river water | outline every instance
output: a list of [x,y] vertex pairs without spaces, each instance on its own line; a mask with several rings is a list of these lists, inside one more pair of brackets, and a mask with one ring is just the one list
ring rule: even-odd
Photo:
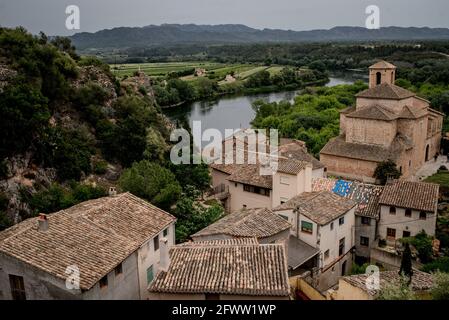
[[[244,96],[237,96],[225,97],[212,101],[201,101],[183,105],[169,109],[164,109],[164,113],[173,121],[179,121],[184,124],[188,122],[191,128],[193,121],[201,121],[201,131],[211,128],[217,128],[224,136],[224,129],[250,128],[250,122],[255,118],[255,113],[251,106],[253,102],[261,99],[270,102],[278,102],[284,100],[293,101],[294,97],[298,94],[298,91],[285,91],[273,93],[252,95]],[[352,84],[355,80],[355,78],[345,74],[344,76],[330,77],[330,81],[326,86],[333,86],[343,84]]]

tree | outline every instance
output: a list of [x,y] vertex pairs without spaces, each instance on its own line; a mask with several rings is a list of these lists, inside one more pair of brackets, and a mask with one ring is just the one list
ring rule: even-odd
[[401,176],[401,172],[397,169],[397,166],[394,161],[393,161],[389,159],[389,160],[381,162],[378,164],[375,170],[373,177],[380,180],[381,184],[385,184],[386,183],[388,179],[397,179]]
[[409,280],[401,275],[399,282],[385,283],[381,289],[378,296],[377,295],[377,300],[415,300],[417,299],[412,289],[409,284]]
[[431,289],[432,299],[435,300],[449,300],[449,274],[447,273],[437,272],[433,274],[433,288]]
[[143,159],[142,161],[134,163],[131,168],[124,170],[119,180],[119,184],[123,190],[128,191],[139,197],[143,198],[164,209],[169,209],[179,198],[181,194],[181,188],[174,175],[168,169],[164,168],[159,165]]
[[412,265],[412,259],[410,247],[409,243],[405,243],[405,247],[404,251],[402,255],[401,266],[400,265],[399,275],[408,277],[409,281],[409,285],[411,282],[413,274]]
[[114,148],[114,158],[118,159],[124,166],[130,166],[133,162],[142,160],[147,144],[147,130],[156,118],[156,111],[147,100],[134,96],[129,97],[122,97],[118,99],[115,105],[117,119],[113,135],[114,141],[112,145]]
[[217,203],[207,207],[197,202],[191,197],[187,196],[184,196],[177,202],[174,214],[178,219],[176,229],[176,238],[177,242],[185,242],[189,237],[191,235],[202,229],[216,221],[222,216],[224,211],[221,205]]

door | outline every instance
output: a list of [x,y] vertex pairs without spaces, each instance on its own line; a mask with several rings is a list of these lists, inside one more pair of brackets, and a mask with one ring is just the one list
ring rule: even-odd
[[347,261],[344,261],[342,265],[341,272],[341,276],[344,276],[346,273],[346,267]]
[[26,297],[24,283],[23,277],[14,275],[9,275],[11,294],[13,300],[26,300]]

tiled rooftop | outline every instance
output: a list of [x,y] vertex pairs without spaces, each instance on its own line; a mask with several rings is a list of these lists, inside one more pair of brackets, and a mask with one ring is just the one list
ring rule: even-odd
[[372,88],[367,89],[355,95],[358,98],[367,98],[384,99],[388,99],[399,100],[404,99],[415,96],[417,95],[411,91],[395,85],[386,83],[381,84],[376,86]]
[[408,137],[399,134],[395,138],[389,148],[383,146],[346,142],[344,134],[334,138],[333,138],[326,144],[320,152],[320,154],[326,154],[335,156],[379,162],[385,161],[389,159],[394,160],[399,158],[403,151],[408,150],[414,146]]
[[289,297],[290,289],[288,277],[288,270],[284,246],[280,244],[232,244],[226,245],[191,243],[186,246],[175,246],[170,249],[170,264],[167,272],[161,271],[150,286],[148,291],[157,293],[192,294],[222,294],[252,296],[278,296]]
[[430,212],[435,212],[437,207],[439,192],[439,185],[430,183],[396,180],[391,183],[386,185],[382,194],[379,200],[380,204],[405,208],[408,208]]
[[153,237],[175,221],[175,217],[143,200],[136,197],[129,193],[124,193],[119,195],[87,201],[62,211],[48,215],[49,227],[47,231],[39,231],[37,218],[28,219],[0,233],[0,253],[13,257],[61,279],[66,279],[65,271],[68,266],[75,265],[79,267],[81,275],[80,288],[89,289],[105,275],[112,270],[145,242]]
[[356,206],[356,202],[350,199],[342,197],[332,192],[326,191],[319,191],[315,192],[305,192],[292,198],[288,201],[282,204],[273,210],[276,211],[290,209],[296,209],[301,214],[307,217],[318,224],[324,225],[343,215]]
[[379,206],[378,201],[384,187],[354,181],[350,181],[327,178],[317,178],[312,181],[312,191],[321,191],[325,190],[333,192],[341,196],[354,200],[357,204],[355,213],[361,216],[365,216],[378,219],[379,215]]
[[248,237],[263,238],[272,236],[289,229],[292,225],[278,215],[265,208],[258,208],[256,209],[245,209],[229,214],[198,232],[191,237],[213,235],[228,235],[234,237]]

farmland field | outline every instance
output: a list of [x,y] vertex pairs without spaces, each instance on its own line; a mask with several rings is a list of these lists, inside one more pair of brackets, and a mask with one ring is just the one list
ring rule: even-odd
[[[201,68],[205,69],[209,77],[219,80],[223,80],[228,74],[233,74],[237,80],[244,80],[255,73],[264,70],[266,70],[272,74],[278,73],[282,68],[281,66],[274,66],[270,67],[253,64],[226,64],[214,62],[194,62],[179,62],[157,63],[122,64],[116,64],[110,65],[112,71],[118,78],[122,78],[126,76],[132,76],[135,72],[139,70],[151,77],[164,77],[173,72],[177,72],[188,71],[197,68]],[[194,76],[193,73],[180,77],[182,80],[189,81],[193,81],[198,78]]]

